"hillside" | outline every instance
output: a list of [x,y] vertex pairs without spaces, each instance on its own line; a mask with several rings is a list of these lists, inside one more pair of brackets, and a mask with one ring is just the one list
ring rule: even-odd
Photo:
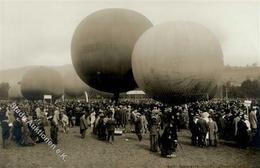
[[249,79],[260,79],[260,67],[254,67],[250,66],[252,67],[225,67],[224,73],[223,76],[223,82],[231,82],[232,85],[240,85],[244,80]]
[[[223,76],[223,82],[231,81],[233,84],[237,85],[241,83],[243,81],[247,79],[256,79],[260,78],[260,67],[231,67],[229,66],[225,68]],[[26,71],[36,66],[28,66],[26,67],[18,68],[14,69],[4,70],[0,71],[0,82],[7,82],[11,85],[17,84],[22,78]],[[62,76],[64,76],[64,74],[68,72],[73,71],[73,66],[71,65],[64,65],[62,66],[53,66],[52,68],[56,69],[57,71],[61,73]]]
[[[260,79],[260,67],[234,67],[226,66],[222,78],[223,83],[229,82],[233,85],[239,86],[244,80],[249,79]],[[20,97],[21,96],[20,89],[20,85],[18,84],[21,80],[26,71],[36,66],[26,66],[28,67],[23,67],[14,69],[4,70],[0,71],[0,83],[3,82],[8,82],[10,85],[9,95],[16,97]],[[75,73],[72,65],[65,65],[61,66],[53,66],[52,68],[56,69],[62,76],[71,72]]]

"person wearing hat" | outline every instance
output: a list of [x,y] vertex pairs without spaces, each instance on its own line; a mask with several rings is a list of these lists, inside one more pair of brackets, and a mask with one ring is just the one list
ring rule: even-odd
[[105,137],[107,137],[107,133],[105,121],[105,116],[102,112],[99,116],[100,117],[97,124],[97,129],[96,127],[97,131],[98,139],[100,140],[104,140],[108,139]]
[[[37,120],[37,125],[40,131],[45,135],[46,135],[43,121],[40,119]],[[37,135],[38,139],[37,143],[41,143],[46,141],[42,138],[43,137],[38,134]]]
[[63,113],[66,111],[63,109],[60,111],[62,112],[60,117],[61,121],[61,123],[63,130],[64,133],[68,133],[69,119],[67,115]]
[[98,128],[97,130],[100,118],[100,114],[103,113],[103,110],[97,107],[96,108],[97,113],[95,115],[95,120],[93,126],[92,133],[95,135],[97,135],[98,131]]
[[[109,143],[113,143],[114,141],[114,140],[115,125],[116,125],[115,119],[112,118],[112,113],[111,111],[108,115],[108,116],[107,120],[105,124],[106,124],[107,132],[108,133],[107,140]],[[110,141],[110,137],[111,139],[113,141]]]
[[198,135],[198,143],[200,147],[205,147],[206,145],[206,137],[208,130],[208,124],[206,120],[204,118],[200,117],[197,122],[198,132],[199,130]]
[[136,113],[137,115],[137,110],[133,110],[130,115],[130,132],[134,132],[134,129],[137,118],[137,117]]
[[121,106],[121,112],[122,110],[121,117],[122,125],[124,131],[126,128],[126,126],[128,122],[127,113],[127,107],[125,106]]
[[192,145],[196,146],[198,143],[198,136],[199,132],[198,128],[197,123],[199,116],[200,115],[196,115],[192,118],[194,119],[188,124],[190,125],[189,128],[191,132],[192,136],[191,137],[191,141]]
[[18,116],[15,121],[13,123],[13,128],[12,130],[13,136],[15,139],[16,143],[20,145],[20,144],[22,140],[22,122],[20,118]]
[[168,114],[167,121],[164,126],[163,132],[160,138],[160,144],[161,156],[164,157],[171,158],[176,156],[175,154],[177,146],[178,139],[177,136],[176,116],[177,115],[172,112]]
[[145,114],[143,113],[141,114],[142,126],[142,133],[145,133],[145,135],[148,131],[148,122]]
[[80,121],[80,130],[81,138],[84,139],[85,137],[86,131],[88,128],[89,123],[88,122],[87,118],[88,118],[87,114],[85,114],[81,116]]
[[257,149],[259,150],[260,148],[260,139],[259,141],[260,137],[260,121],[259,123],[260,119],[260,115],[259,106],[256,107],[258,107],[257,110],[257,121],[258,119],[257,125],[257,129],[254,139],[254,143],[256,144],[254,144]]
[[58,144],[58,127],[54,121],[52,119],[51,123],[50,132],[51,141],[52,139],[53,144]]
[[154,115],[151,117],[151,121],[150,136],[150,149],[152,152],[156,152],[158,151],[159,141],[158,143],[159,138],[159,134],[160,124],[159,116],[158,115]]
[[243,117],[241,119],[238,123],[237,137],[236,138],[238,147],[243,148],[247,148],[249,143],[250,136],[249,135],[250,124],[248,124],[247,119],[247,115],[243,115]]
[[241,116],[239,112],[236,112],[235,117],[233,120],[234,132],[234,137],[236,138],[237,135],[238,123],[241,119],[241,117],[242,113]]
[[135,132],[138,137],[139,141],[143,140],[142,139],[142,123],[141,114],[140,113],[136,113],[136,117],[135,128]]
[[22,126],[23,124],[22,129],[22,138],[21,145],[24,146],[31,146],[35,145],[35,143],[32,139],[31,137],[31,133],[29,129],[29,125],[27,123],[28,119],[29,118],[25,117],[23,118],[22,119]]
[[37,118],[38,119],[42,117],[42,111],[40,106],[38,106],[35,110]]
[[66,113],[68,117],[69,123],[69,127],[73,127],[74,125],[73,118],[72,120],[73,116],[73,111],[74,113],[73,105],[69,103],[68,105],[67,103],[66,109]]
[[217,139],[218,127],[216,123],[212,118],[213,117],[209,116],[209,120],[208,125],[209,127],[208,131],[209,129],[208,133],[209,131],[209,146],[215,146],[216,148],[217,144]]
[[10,129],[7,116],[6,115],[5,107],[3,108],[1,108],[0,111],[0,120],[2,131],[2,136],[3,148],[6,148],[6,142],[8,139],[10,135]]
[[60,118],[59,120],[60,114],[60,112],[58,107],[56,107],[56,110],[54,112],[53,120],[56,125],[57,125],[58,127],[59,123]]
[[257,129],[257,124],[258,120],[257,122],[256,109],[256,105],[255,107],[254,105],[253,110],[251,110],[251,112],[249,114],[249,118],[251,129],[253,134],[255,134]]
[[160,113],[160,109],[156,106],[155,105],[152,111],[153,114],[159,114]]

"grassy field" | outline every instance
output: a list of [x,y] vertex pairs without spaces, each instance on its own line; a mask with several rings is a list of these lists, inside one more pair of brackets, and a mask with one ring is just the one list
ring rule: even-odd
[[[59,143],[58,148],[62,149],[67,155],[65,163],[56,154],[54,150],[50,149],[48,145],[44,143],[31,147],[20,147],[12,142],[10,142],[7,149],[0,148],[0,168],[142,168],[176,168],[198,168],[202,167],[206,168],[225,167],[243,168],[252,167],[260,167],[260,152],[249,149],[245,150],[234,148],[231,143],[221,142],[217,148],[212,147],[206,148],[199,148],[190,145],[190,133],[186,130],[182,130],[178,135],[182,148],[178,146],[177,153],[177,157],[169,159],[160,157],[160,153],[151,153],[149,150],[149,136],[145,134],[143,141],[139,142],[135,134],[125,134],[122,136],[116,136],[114,145],[98,140],[88,130],[88,134],[85,139],[81,139],[79,133],[79,127],[71,128],[69,134],[59,133]],[[47,133],[49,129],[47,126]]]

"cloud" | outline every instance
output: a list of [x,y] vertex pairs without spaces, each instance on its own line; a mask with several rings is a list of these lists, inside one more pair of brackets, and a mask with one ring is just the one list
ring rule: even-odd
[[82,19],[91,13],[99,9],[115,7],[118,8],[126,8],[138,11],[147,17],[155,24],[159,24],[163,22],[179,20],[191,21],[201,23],[210,29],[217,37],[221,43],[225,59],[225,64],[236,65],[245,65],[260,61],[259,54],[260,49],[259,40],[260,29],[259,22],[260,7],[258,1],[219,1],[210,0],[190,1],[173,1],[165,0],[161,1],[157,0],[150,2],[148,0],[136,1],[126,1],[110,0],[105,2],[100,0],[96,1],[74,1],[70,0],[62,1],[45,1],[41,0],[31,1],[11,1],[2,1],[0,16],[1,20],[0,25],[1,37],[0,58],[0,69],[4,69],[36,64],[47,65],[59,65],[71,63],[70,54],[70,43],[74,30]]

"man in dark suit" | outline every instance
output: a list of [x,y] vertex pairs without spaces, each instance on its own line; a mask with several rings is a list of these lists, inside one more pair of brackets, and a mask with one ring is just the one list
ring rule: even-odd
[[114,141],[114,137],[115,125],[116,125],[115,121],[112,117],[112,112],[108,114],[108,119],[106,123],[107,131],[108,135],[107,137],[107,141],[110,142],[110,137],[112,141],[111,143],[115,142]]
[[13,137],[15,137],[15,139],[16,143],[20,145],[20,144],[22,140],[22,123],[20,118],[18,117],[13,123],[13,130],[12,128],[13,133]]
[[0,121],[2,129],[2,134],[3,148],[7,147],[6,146],[6,142],[8,139],[10,135],[10,129],[7,116],[6,115],[6,110],[7,109],[4,108],[0,109]]
[[198,136],[199,132],[197,123],[198,119],[198,116],[194,116],[190,123],[189,124],[189,128],[191,132],[192,136],[191,138],[192,144],[192,145],[196,146],[198,142]]
[[176,113],[171,110],[173,108],[169,108],[169,110],[167,116],[167,120],[169,120],[165,122],[163,132],[160,138],[160,144],[161,156],[169,158],[176,157],[175,153],[176,151],[178,139],[177,132],[176,117]]

